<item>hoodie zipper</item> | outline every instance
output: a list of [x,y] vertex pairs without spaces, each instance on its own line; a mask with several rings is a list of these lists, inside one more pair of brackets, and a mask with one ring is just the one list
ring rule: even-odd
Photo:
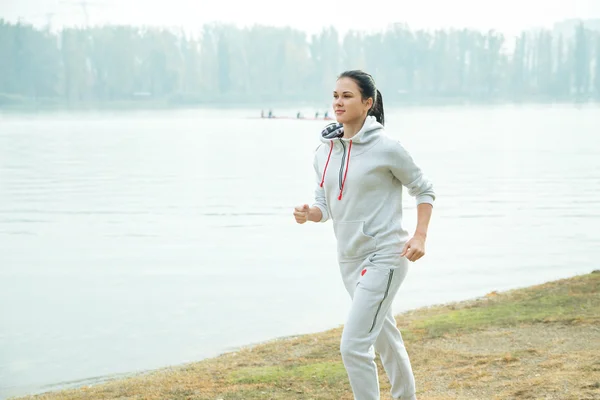
[[346,157],[346,147],[342,139],[339,139],[340,142],[343,148],[343,152],[339,173],[339,187],[340,191],[342,190],[343,180],[343,174]]

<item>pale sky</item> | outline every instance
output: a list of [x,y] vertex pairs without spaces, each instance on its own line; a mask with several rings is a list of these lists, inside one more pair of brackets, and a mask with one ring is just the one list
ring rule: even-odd
[[[465,27],[486,30],[492,28],[508,34],[515,34],[524,29],[543,27],[551,28],[554,22],[571,18],[600,18],[600,0],[386,0],[338,1],[304,0],[293,2],[282,0],[144,0],[86,0],[90,24],[116,23],[121,24],[181,26],[188,30],[197,31],[203,23],[214,21],[230,22],[239,25],[263,24],[280,26],[287,25],[311,32],[317,32],[325,25],[335,25],[342,33],[352,28],[369,31],[381,29],[392,23],[406,23],[412,28]],[[0,0],[0,17],[14,22],[20,17],[39,26],[47,22],[47,13],[53,13],[52,19],[53,25],[72,24],[83,25],[85,20],[80,0]]]

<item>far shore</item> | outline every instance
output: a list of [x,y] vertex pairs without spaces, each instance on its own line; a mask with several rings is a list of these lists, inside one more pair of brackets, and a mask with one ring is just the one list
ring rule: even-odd
[[[102,102],[84,102],[70,103],[63,100],[49,99],[34,100],[25,98],[18,101],[6,102],[0,102],[0,114],[36,113],[67,112],[104,112],[151,111],[219,109],[256,109],[259,117],[261,108],[266,113],[270,108],[277,114],[277,109],[302,108],[311,108],[322,113],[329,105],[329,98],[325,97],[324,99],[301,99],[284,101],[273,98],[264,100],[252,98],[244,99],[235,98],[231,99],[208,98],[204,100],[192,102],[174,102],[167,99],[127,100],[118,100]],[[478,107],[516,105],[514,106],[546,106],[567,105],[571,106],[592,105],[600,105],[600,99],[587,98],[581,99],[551,99],[541,98],[513,99],[506,98],[488,99],[474,99],[455,97],[433,98],[426,97],[422,98],[408,98],[404,100],[389,101],[385,103],[386,108],[445,107],[455,107],[459,106]]]

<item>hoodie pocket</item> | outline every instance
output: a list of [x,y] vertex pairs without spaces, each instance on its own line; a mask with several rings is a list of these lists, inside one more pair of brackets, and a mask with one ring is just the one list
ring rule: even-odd
[[364,221],[342,221],[340,222],[335,222],[334,227],[337,243],[338,256],[339,255],[341,259],[352,259],[366,256],[372,253],[376,250],[376,240],[375,238],[364,233]]

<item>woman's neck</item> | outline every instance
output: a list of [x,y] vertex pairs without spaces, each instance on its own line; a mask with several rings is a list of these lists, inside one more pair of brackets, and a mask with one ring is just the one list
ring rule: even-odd
[[352,122],[343,124],[344,131],[343,138],[350,139],[356,135],[360,130],[363,126],[366,120],[366,116],[365,118],[362,118],[355,122]]

